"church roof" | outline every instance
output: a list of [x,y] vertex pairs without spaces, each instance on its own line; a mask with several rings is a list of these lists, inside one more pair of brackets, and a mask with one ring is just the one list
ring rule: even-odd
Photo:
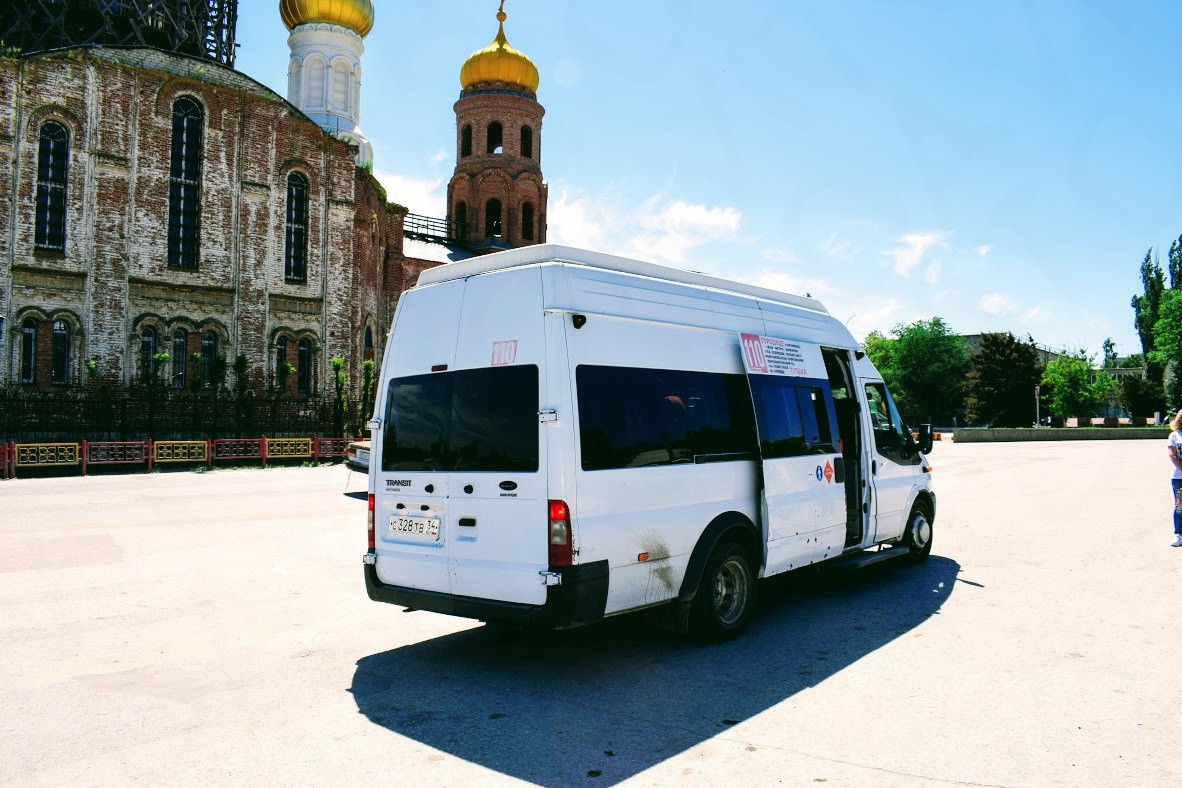
[[474,256],[471,252],[457,245],[444,244],[405,238],[403,242],[403,255],[407,258],[440,263],[453,262],[470,258]]
[[503,1],[497,15],[499,29],[494,41],[488,46],[471,54],[462,66],[460,76],[461,87],[465,88],[481,82],[501,82],[517,84],[536,92],[540,79],[537,67],[529,57],[510,45],[505,36],[503,23],[507,17],[503,10]]

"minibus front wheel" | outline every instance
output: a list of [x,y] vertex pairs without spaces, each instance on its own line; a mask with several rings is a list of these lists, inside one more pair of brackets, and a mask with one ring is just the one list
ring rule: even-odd
[[690,632],[697,639],[708,642],[720,642],[734,638],[744,630],[749,622],[754,608],[756,592],[756,580],[750,557],[742,547],[733,542],[724,542],[715,547],[704,569],[690,609]]
[[917,564],[924,562],[929,558],[932,548],[932,520],[929,508],[924,501],[920,500],[914,504],[907,521],[907,525],[903,537],[903,545],[909,551],[904,560]]

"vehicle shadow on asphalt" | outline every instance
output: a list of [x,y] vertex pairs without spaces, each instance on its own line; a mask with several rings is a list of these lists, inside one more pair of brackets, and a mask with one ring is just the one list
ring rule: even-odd
[[491,625],[360,658],[350,689],[360,712],[373,722],[422,744],[512,777],[548,785],[581,782],[592,776],[610,784],[625,780],[821,682],[935,616],[954,589],[960,565],[949,558],[933,556],[923,565],[911,566],[890,562],[855,571],[831,570],[789,574],[761,583],[759,607],[750,629],[736,641],[707,647],[651,625],[644,615],[626,616],[569,632],[545,633],[516,632]]

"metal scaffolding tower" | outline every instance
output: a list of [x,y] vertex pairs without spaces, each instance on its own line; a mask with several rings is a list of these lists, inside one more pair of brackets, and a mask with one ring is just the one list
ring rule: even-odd
[[0,0],[0,41],[6,49],[27,53],[66,47],[93,45],[116,46],[147,46],[189,55],[208,58],[232,67],[235,59],[235,35],[237,16],[237,0],[22,0]]

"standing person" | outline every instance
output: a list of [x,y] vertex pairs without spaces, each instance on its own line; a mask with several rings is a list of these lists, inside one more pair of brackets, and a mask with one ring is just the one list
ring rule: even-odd
[[1182,444],[1182,409],[1170,420],[1171,433],[1168,439],[1168,450],[1173,469],[1171,482],[1174,494],[1175,506],[1173,519],[1174,525],[1175,539],[1171,546],[1182,547],[1182,512],[1179,508],[1179,491],[1182,487]]

